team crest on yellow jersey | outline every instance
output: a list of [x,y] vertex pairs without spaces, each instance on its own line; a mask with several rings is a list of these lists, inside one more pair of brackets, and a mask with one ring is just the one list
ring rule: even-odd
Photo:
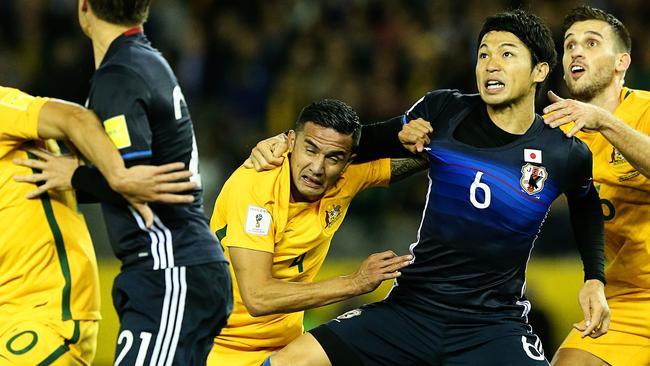
[[625,181],[636,177],[640,175],[640,174],[625,158],[620,152],[619,150],[612,146],[612,150],[609,163],[613,170],[617,173],[619,182]]
[[541,192],[544,186],[544,183],[548,176],[547,172],[545,168],[541,166],[538,166],[528,163],[521,168],[522,175],[520,180],[520,184],[524,191],[530,195],[533,195]]
[[341,210],[341,205],[337,204],[334,204],[329,206],[326,210],[326,214],[325,221],[326,225],[325,228],[327,228],[335,222],[340,218]]

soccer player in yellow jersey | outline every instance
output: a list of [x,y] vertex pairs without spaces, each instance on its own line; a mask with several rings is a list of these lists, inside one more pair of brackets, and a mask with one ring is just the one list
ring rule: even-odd
[[[25,161],[29,152],[47,158],[46,153],[29,147],[57,149],[58,144],[40,139],[67,139],[103,172],[113,189],[121,193],[145,215],[149,209],[142,203],[141,199],[185,201],[192,198],[183,196],[166,196],[164,191],[185,188],[176,184],[161,191],[159,184],[176,180],[190,172],[175,172],[182,164],[146,168],[137,170],[126,169],[120,156],[93,113],[78,105],[53,99],[33,97],[13,88],[0,87],[0,365],[90,365],[94,356],[99,318],[99,284],[93,247],[82,216],[77,212],[75,198],[71,191],[47,191],[47,186],[38,188],[36,193],[33,185],[15,182],[14,176],[31,174],[31,169],[12,164],[17,161],[37,169],[46,163]],[[41,194],[40,199],[31,200],[25,197]],[[36,181],[41,179],[36,171]]]
[[550,93],[552,104],[545,109],[547,123],[554,127],[561,126],[568,136],[578,136],[592,149],[594,181],[599,189],[605,222],[605,252],[608,263],[606,269],[607,285],[605,289],[612,316],[608,333],[599,338],[581,337],[582,324],[577,324],[565,340],[553,361],[556,366],[650,365],[650,136],[650,92],[623,87],[625,74],[630,64],[631,39],[625,26],[612,15],[598,9],[582,6],[571,11],[564,21],[564,49],[563,60],[564,78],[573,100],[560,98]]
[[234,288],[234,308],[227,325],[216,339],[207,365],[258,366],[273,352],[283,347],[303,332],[303,310],[325,305],[372,291],[383,281],[399,276],[399,270],[408,264],[411,255],[397,256],[391,251],[373,254],[366,259],[354,274],[313,282],[326,256],[333,235],[341,225],[353,197],[364,188],[386,185],[404,175],[426,167],[426,162],[411,159],[379,160],[351,166],[353,151],[359,140],[361,126],[355,112],[346,104],[337,100],[322,100],[305,107],[298,118],[294,131],[288,133],[289,154],[279,168],[261,172],[241,167],[232,174],[218,195],[210,226],[220,239],[231,264]]

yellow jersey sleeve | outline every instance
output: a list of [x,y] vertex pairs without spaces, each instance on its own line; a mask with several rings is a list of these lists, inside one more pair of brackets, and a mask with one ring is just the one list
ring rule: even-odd
[[390,159],[381,159],[359,164],[351,164],[345,171],[344,175],[348,189],[353,194],[361,191],[367,188],[374,187],[386,187],[390,182],[391,172],[390,163]]
[[47,98],[34,97],[19,90],[11,88],[0,87],[0,132],[3,140],[29,140],[38,139],[38,119],[41,108],[49,99]]
[[275,229],[272,215],[273,211],[271,206],[272,198],[265,198],[267,194],[271,194],[269,187],[265,187],[264,180],[256,179],[254,171],[242,168],[235,171],[224,185],[217,199],[213,215],[211,219],[211,228],[220,240],[222,245],[226,247],[238,247],[274,253],[274,239]]

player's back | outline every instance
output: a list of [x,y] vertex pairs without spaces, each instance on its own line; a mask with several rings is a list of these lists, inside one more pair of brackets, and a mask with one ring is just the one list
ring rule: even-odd
[[[195,174],[191,179],[201,184],[198,172],[198,153],[191,118],[181,90],[171,69],[160,53],[152,47],[139,28],[119,36],[110,46],[103,61],[93,77],[89,100],[90,107],[98,114],[111,138],[120,151],[127,165],[147,163],[157,165],[180,161]],[[104,203],[103,207],[113,248],[125,266],[135,265],[157,269],[219,261],[225,261],[215,236],[210,232],[202,205],[202,187],[192,192],[196,200],[190,205],[149,204],[157,216],[152,229],[144,228],[141,218],[133,211],[126,208]]]
[[82,216],[78,214],[74,195],[70,192],[47,192],[38,199],[26,199],[25,195],[36,188],[32,185],[15,182],[12,176],[33,174],[30,169],[12,164],[12,158],[27,159],[27,153],[22,148],[37,146],[54,150],[59,149],[53,140],[47,143],[38,140],[38,113],[47,99],[32,97],[15,89],[0,87],[0,228],[0,315],[0,319],[28,314],[33,317],[44,316],[56,319],[99,319],[99,285],[94,250]]
[[[594,180],[599,191],[605,222],[605,252],[608,262],[606,274],[609,285],[628,286],[650,289],[650,225],[647,220],[650,215],[650,180],[633,167],[617,149],[599,133],[589,133],[579,132],[576,136],[585,142],[594,153]],[[620,97],[620,104],[613,114],[630,126],[646,135],[650,135],[650,92],[623,88]],[[568,124],[564,129],[571,128]]]

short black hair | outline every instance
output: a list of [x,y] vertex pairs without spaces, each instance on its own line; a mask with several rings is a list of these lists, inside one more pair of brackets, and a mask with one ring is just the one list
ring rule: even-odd
[[591,20],[599,20],[608,23],[612,28],[616,37],[618,38],[619,44],[626,53],[631,53],[632,43],[630,34],[621,21],[611,14],[599,9],[585,5],[574,8],[565,17],[562,30],[565,35],[567,31],[575,22]]
[[358,116],[354,109],[342,101],[335,99],[325,99],[316,101],[303,108],[298,117],[295,126],[295,131],[302,131],[306,122],[312,122],[320,126],[333,129],[342,134],[352,135],[353,143],[353,148],[357,147],[359,143],[361,132],[361,124]]
[[144,23],[147,19],[149,12],[150,5],[152,0],[88,0],[90,6],[95,15],[100,19],[113,24],[129,26],[136,25]]
[[485,34],[492,31],[500,31],[512,33],[524,43],[529,50],[532,56],[532,66],[545,61],[549,66],[549,72],[554,68],[557,63],[557,54],[551,31],[541,18],[533,14],[527,12],[521,9],[511,11],[502,12],[487,18],[483,25],[478,37],[478,45],[479,47]]

